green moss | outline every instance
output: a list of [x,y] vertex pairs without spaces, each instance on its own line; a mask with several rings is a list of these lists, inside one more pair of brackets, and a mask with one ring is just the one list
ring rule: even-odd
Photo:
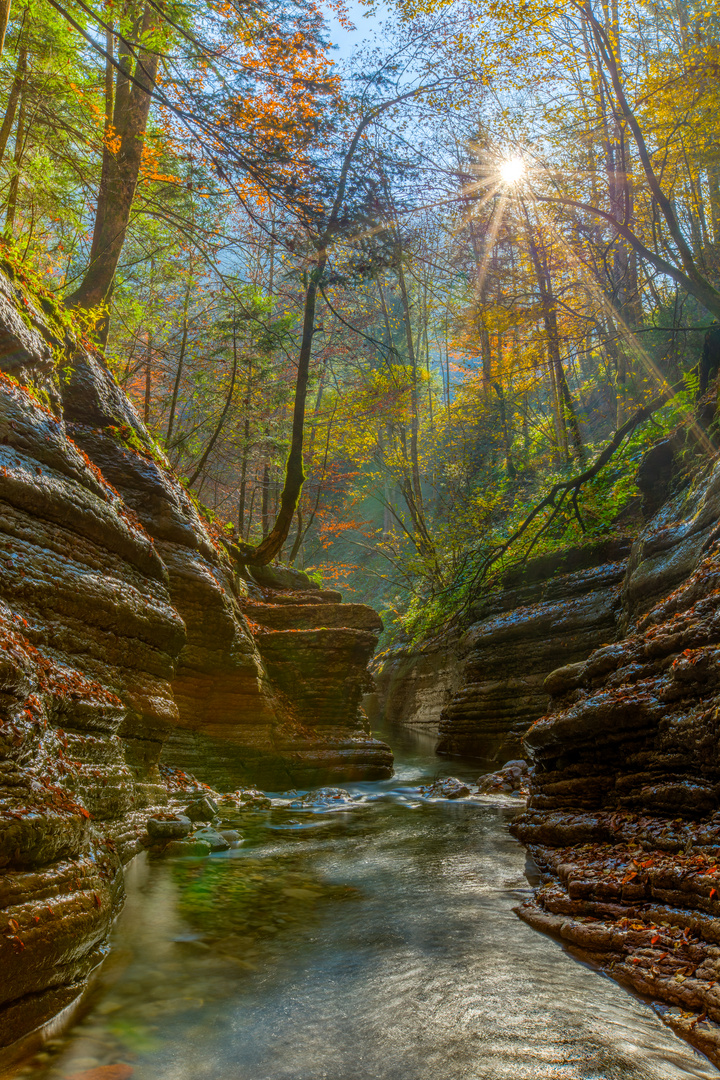
[[106,434],[136,453],[149,458],[163,468],[168,468],[169,464],[164,453],[157,443],[151,438],[147,444],[141,440],[134,428],[129,425],[111,425],[104,429]]

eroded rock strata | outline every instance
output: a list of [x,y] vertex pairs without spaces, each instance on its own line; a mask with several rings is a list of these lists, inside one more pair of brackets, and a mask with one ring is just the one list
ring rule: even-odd
[[550,712],[530,728],[525,743],[535,763],[527,812],[512,826],[545,875],[545,882],[518,913],[535,927],[554,934],[637,991],[684,1010],[667,1018],[720,1064],[720,840],[720,528],[720,465],[708,466],[689,491],[668,501],[635,542],[623,590],[622,637],[581,662],[566,665],[551,675],[545,684],[552,696]]
[[375,686],[366,703],[372,715],[385,718],[392,722],[437,736],[442,711],[460,687],[463,666],[458,651],[458,641],[454,639],[417,647],[394,646],[375,656],[371,665]]
[[[0,923],[0,1050],[4,1052],[76,1002],[105,953],[108,928],[123,898],[122,864],[138,851],[146,820],[168,801],[158,768],[161,752],[172,766],[174,744],[181,745],[201,780],[213,780],[213,756],[222,760],[229,789],[250,782],[282,787],[318,779],[372,778],[391,774],[390,749],[370,737],[359,703],[380,624],[374,612],[315,591],[311,598],[276,591],[274,597],[239,578],[212,527],[204,521],[99,358],[65,335],[47,300],[43,312],[29,293],[0,274]],[[242,610],[254,589],[255,609]]]
[[631,540],[619,538],[532,560],[519,572],[507,575],[501,590],[474,606],[472,623],[462,637],[412,650],[397,647],[378,656],[373,665],[378,694],[377,711],[392,721],[438,734],[437,753],[500,762],[522,755],[521,742],[527,727],[547,710],[549,699],[544,680],[560,663],[583,660],[593,648],[614,639],[622,612],[621,595]]

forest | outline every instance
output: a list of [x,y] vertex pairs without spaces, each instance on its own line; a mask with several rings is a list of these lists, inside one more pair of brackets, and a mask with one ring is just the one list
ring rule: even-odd
[[33,285],[70,330],[100,352],[151,432],[158,459],[170,463],[239,561],[281,561],[382,611],[386,642],[433,634],[517,560],[613,534],[637,512],[636,469],[646,447],[687,418],[706,384],[720,316],[720,146],[717,140],[719,13],[708,1],[566,0],[400,0],[390,9],[357,8],[358,45],[338,53],[332,28],[352,26],[344,5],[283,0],[4,0],[0,6],[0,174],[3,268]]

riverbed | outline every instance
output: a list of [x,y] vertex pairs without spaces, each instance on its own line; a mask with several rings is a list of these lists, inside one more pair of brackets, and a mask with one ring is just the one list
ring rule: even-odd
[[102,1071],[112,1080],[312,1080],[668,1080],[719,1076],[715,1068],[663,1025],[651,1002],[642,1002],[518,920],[511,909],[530,893],[525,852],[506,829],[519,807],[512,798],[448,801],[422,798],[418,786],[445,774],[474,780],[478,766],[435,758],[431,741],[404,733],[385,732],[396,753],[396,777],[384,783],[345,785],[348,798],[306,804],[299,795],[277,793],[272,809],[243,814],[232,821],[245,838],[237,849],[202,860],[159,861],[141,855],[127,871],[127,903],[113,933],[113,950],[85,1015],[70,1032],[22,1067],[23,1077],[63,1080],[110,1064],[126,1068]]

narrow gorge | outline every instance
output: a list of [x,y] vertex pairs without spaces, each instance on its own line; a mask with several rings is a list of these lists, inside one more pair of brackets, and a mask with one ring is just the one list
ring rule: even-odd
[[341,0],[0,0],[0,1080],[712,1080],[720,1075],[720,141],[717,135],[720,20],[716,2],[405,0],[345,5]]
[[169,801],[158,764],[195,769],[201,779],[225,790],[258,785],[273,789],[388,777],[393,770],[390,747],[371,736],[360,704],[381,623],[372,608],[340,603],[340,593],[319,590],[300,572],[263,571],[259,582],[239,577],[213,524],[203,519],[99,358],[65,334],[22,285],[0,275],[0,595],[2,626],[0,853],[3,930],[0,1046],[7,1050],[79,1001],[90,977],[107,953],[107,935],[123,901],[123,865],[142,849],[147,818]]
[[[532,560],[505,575],[501,588],[471,608],[469,629],[422,648],[393,647],[373,656],[383,623],[373,609],[319,587],[305,573],[280,567],[241,567],[221,532],[186,492],[97,354],[68,336],[21,282],[0,277],[1,381],[2,806],[3,999],[0,1020],[3,1059],[10,1068],[79,1016],[104,969],[110,932],[126,897],[125,868],[142,852],[197,856],[243,844],[248,809],[272,814],[271,800],[255,790],[321,789],[286,806],[300,810],[347,805],[347,784],[366,790],[394,775],[391,747],[372,735],[362,702],[375,719],[428,738],[442,760],[472,761],[488,772],[526,754],[531,761],[528,808],[509,825],[531,854],[543,882],[516,910],[520,918],[649,998],[681,1009],[664,1015],[673,1028],[720,1063],[720,998],[715,991],[720,942],[718,782],[714,658],[717,648],[719,466],[697,461],[677,495],[667,496],[672,468],[657,477],[655,450],[641,468],[646,507],[661,505],[640,530]],[[421,800],[505,800],[526,782],[507,771],[478,788],[452,780],[418,789]],[[199,796],[212,808],[194,826],[187,818]]]
[[373,707],[409,727],[434,734],[439,755],[475,757],[493,770],[510,757],[526,757],[531,763],[527,809],[509,828],[528,848],[543,882],[516,911],[532,927],[559,938],[571,951],[649,999],[674,1007],[662,1013],[667,1023],[720,1064],[720,802],[716,659],[720,645],[717,608],[720,601],[720,468],[706,432],[714,420],[717,390],[715,386],[673,436],[650,448],[638,467],[645,522],[637,534],[532,560],[506,576],[500,591],[472,609],[466,633],[412,651],[400,645],[373,660],[379,692]]

